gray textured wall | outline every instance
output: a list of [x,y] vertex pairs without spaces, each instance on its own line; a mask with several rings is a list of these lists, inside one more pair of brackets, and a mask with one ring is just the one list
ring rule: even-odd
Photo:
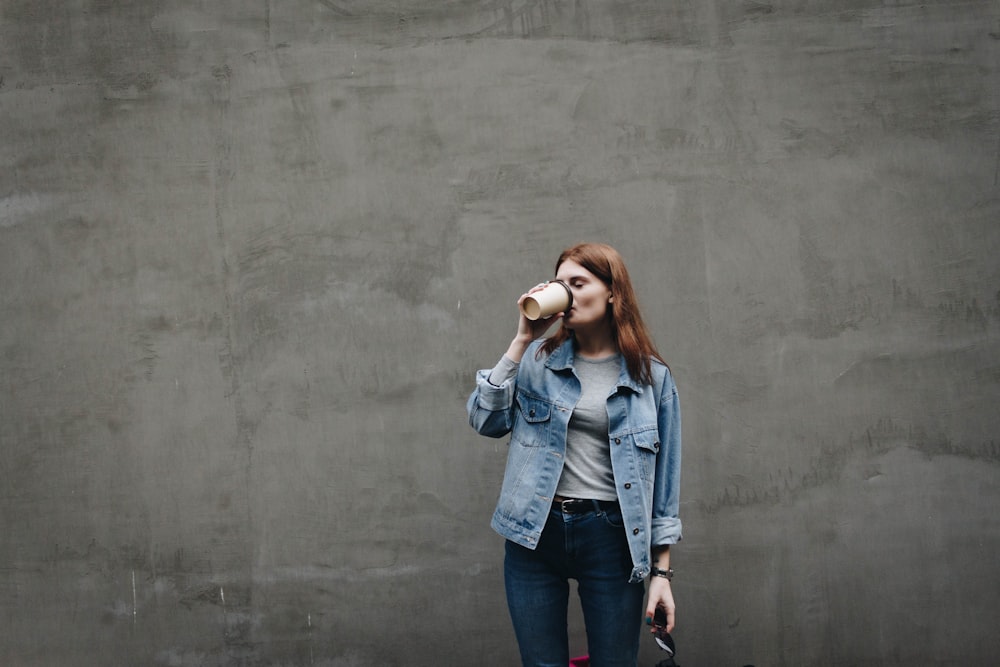
[[[685,414],[684,543],[676,550],[679,662],[684,665],[993,665],[1000,659],[1000,410],[1000,5],[990,0],[960,2],[611,0],[383,1],[0,0],[0,662],[6,665],[512,665],[516,655],[502,594],[500,540],[487,526],[502,472],[506,446],[472,433],[462,407],[476,368],[492,365],[514,331],[513,301],[525,286],[549,276],[558,250],[579,239],[616,244],[629,262],[650,324],[679,381]],[[574,614],[574,650],[586,648]],[[659,659],[650,641],[642,665]]]

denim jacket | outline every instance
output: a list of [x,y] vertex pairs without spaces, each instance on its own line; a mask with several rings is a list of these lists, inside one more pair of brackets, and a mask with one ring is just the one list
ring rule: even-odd
[[[563,467],[569,418],[581,395],[581,387],[573,366],[573,340],[569,340],[546,357],[535,358],[541,341],[533,342],[524,355],[516,376],[498,387],[488,383],[489,369],[477,372],[476,387],[466,404],[471,426],[480,434],[498,438],[510,433],[507,463],[500,497],[490,525],[503,537],[532,550],[536,547],[547,519]],[[630,376],[623,357],[618,382],[606,400],[609,423],[608,439],[617,493],[622,512],[633,565],[630,582],[640,582],[651,572],[651,546],[673,544],[681,540],[681,522],[678,516],[681,457],[681,431],[679,402],[675,383],[667,367],[654,359],[652,363],[653,385],[640,385]]]

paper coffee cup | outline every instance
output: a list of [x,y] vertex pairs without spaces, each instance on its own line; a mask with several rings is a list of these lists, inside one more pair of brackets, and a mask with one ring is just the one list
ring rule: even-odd
[[541,289],[532,293],[521,302],[521,312],[530,320],[535,320],[547,318],[557,313],[568,310],[571,306],[573,300],[571,288],[564,281],[556,280],[548,283]]

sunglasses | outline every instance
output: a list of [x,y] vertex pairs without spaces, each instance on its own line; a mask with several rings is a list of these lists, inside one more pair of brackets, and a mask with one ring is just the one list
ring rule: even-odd
[[675,646],[673,638],[666,630],[667,620],[665,611],[661,608],[657,606],[652,622],[654,633],[654,638],[659,647],[667,653],[669,657],[673,657],[675,653]]

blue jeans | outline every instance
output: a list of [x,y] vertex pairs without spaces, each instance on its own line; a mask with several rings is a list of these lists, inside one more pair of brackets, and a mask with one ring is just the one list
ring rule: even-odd
[[530,550],[507,540],[504,567],[507,600],[524,667],[567,667],[569,660],[567,620],[570,579],[576,579],[586,628],[588,647],[592,667],[636,667],[643,614],[644,584],[628,582],[633,566],[620,510],[594,510],[576,514],[563,514],[556,504],[550,513],[537,548]]

